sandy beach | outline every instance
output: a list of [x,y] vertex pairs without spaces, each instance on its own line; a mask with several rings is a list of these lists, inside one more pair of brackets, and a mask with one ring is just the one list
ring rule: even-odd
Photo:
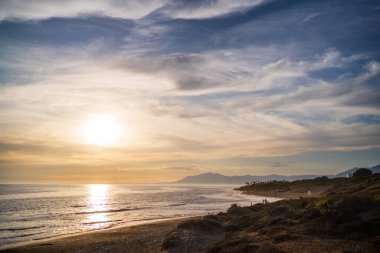
[[161,221],[143,224],[103,230],[76,234],[60,238],[40,241],[25,244],[21,246],[0,250],[0,252],[84,252],[160,252],[162,243],[167,234],[174,230],[178,224],[190,218],[183,218],[181,219],[177,219]]
[[[175,230],[180,223],[196,217],[188,217],[186,218],[172,219],[139,224],[130,224],[125,226],[114,228],[67,235],[56,238],[42,240],[13,245],[0,250],[0,252],[81,252],[156,252],[162,252],[161,248],[164,240],[171,232]],[[290,199],[305,196],[305,192],[282,192],[277,195],[279,199]],[[258,192],[253,195],[267,197],[275,197],[272,191]]]
[[[80,251],[85,252],[162,252],[161,248],[164,240],[171,232],[175,230],[180,223],[195,218],[194,216],[185,218],[173,219],[133,225],[128,225],[121,227],[74,234],[52,239],[47,239],[38,241],[34,241],[8,247],[4,248],[0,252],[76,252]],[[281,193],[281,198],[297,198],[304,195],[304,193],[288,192]],[[271,192],[261,192],[261,194],[254,194],[266,197],[275,197]]]

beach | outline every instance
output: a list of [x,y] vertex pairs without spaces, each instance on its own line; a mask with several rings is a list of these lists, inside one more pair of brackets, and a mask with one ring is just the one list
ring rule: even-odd
[[[0,252],[42,252],[40,253],[49,252],[128,252],[166,252],[162,247],[164,240],[168,235],[176,230],[179,224],[203,217],[203,215],[183,218],[174,218],[151,222],[139,222],[135,225],[126,225],[115,228],[107,228],[95,231],[77,233],[69,235],[65,235],[52,239],[45,239],[26,242],[4,248]],[[263,193],[263,198],[270,197],[270,193]],[[290,198],[294,197],[295,193],[283,196]],[[300,197],[304,193],[299,193]]]
[[99,231],[89,232],[77,234],[56,239],[45,240],[26,244],[22,246],[14,247],[8,249],[0,250],[0,252],[37,252],[41,253],[48,252],[115,252],[158,252],[161,250],[161,246],[167,234],[174,230],[180,222],[184,221],[189,218],[183,218],[149,223],[132,226],[127,226],[119,228],[107,229]]
[[[305,192],[301,192],[297,199],[294,195],[300,189],[300,181],[287,184],[296,191],[289,191],[289,198],[245,206],[233,204],[226,211],[207,215],[153,222],[144,224],[101,230],[93,232],[80,233],[55,239],[42,240],[3,250],[0,252],[74,252],[78,253],[93,252],[152,252],[181,253],[186,252],[225,253],[262,252],[260,253],[313,252],[379,252],[379,235],[378,231],[380,210],[379,193],[380,175],[365,178],[309,180],[301,182],[304,185],[312,186],[325,185],[328,189],[321,196],[304,197]],[[273,189],[273,184],[263,183],[260,187]],[[371,209],[366,208],[367,204]]]
[[0,206],[0,249],[19,246],[28,243],[37,243],[73,236],[113,229],[123,229],[127,227],[159,221],[186,218],[216,213],[227,210],[234,203],[244,206],[261,202],[261,198],[251,195],[245,195],[233,190],[233,186],[207,185],[192,186],[186,185],[1,185]]

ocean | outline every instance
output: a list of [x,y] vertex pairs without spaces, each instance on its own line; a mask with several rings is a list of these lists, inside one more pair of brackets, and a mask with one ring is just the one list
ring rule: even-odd
[[234,186],[218,185],[209,186],[205,185],[192,186],[188,185],[170,185],[166,184],[144,185],[113,185],[101,184],[79,185],[28,185],[22,184],[16,185],[2,184],[0,188],[0,248],[8,247],[15,244],[26,242],[58,237],[63,235],[135,224],[166,219],[195,216],[224,211],[234,203],[244,206],[263,201],[261,197],[245,195],[233,190]]

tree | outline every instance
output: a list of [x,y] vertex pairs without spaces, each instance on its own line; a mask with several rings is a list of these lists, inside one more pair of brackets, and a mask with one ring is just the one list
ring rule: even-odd
[[355,177],[368,177],[372,175],[372,171],[369,169],[365,168],[361,168],[357,170],[353,173],[354,178]]

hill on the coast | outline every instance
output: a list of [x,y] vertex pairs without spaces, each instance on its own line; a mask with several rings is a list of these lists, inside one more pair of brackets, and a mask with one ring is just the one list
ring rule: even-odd
[[[374,174],[370,176],[354,176],[350,178],[338,178],[330,179],[323,177],[312,180],[302,180],[298,181],[276,184],[272,182],[264,183],[254,183],[258,185],[245,186],[238,189],[249,193],[249,188],[259,187],[263,194],[271,194],[276,191],[299,189],[301,185],[310,187],[322,185],[326,186],[325,191],[320,193],[318,197],[307,197],[306,191],[302,193],[304,197],[293,198],[265,204],[261,203],[246,207],[232,205],[227,211],[182,222],[174,231],[167,235],[162,247],[162,252],[172,253],[181,252],[226,253],[260,252],[265,253],[308,252],[364,252],[371,253],[380,252],[380,234],[378,229],[380,225],[380,174]],[[282,184],[287,184],[284,188]]]
[[[195,184],[244,184],[245,182],[262,181],[271,181],[275,180],[279,181],[283,180],[287,181],[291,181],[307,179],[313,179],[322,176],[326,176],[330,178],[342,177],[346,177],[348,173],[351,174],[360,168],[356,167],[342,172],[335,175],[292,175],[290,176],[273,174],[269,175],[261,176],[250,175],[236,176],[227,176],[217,173],[212,173],[210,172],[192,176],[188,176],[176,182],[176,183]],[[369,168],[374,173],[380,173],[380,164]]]

